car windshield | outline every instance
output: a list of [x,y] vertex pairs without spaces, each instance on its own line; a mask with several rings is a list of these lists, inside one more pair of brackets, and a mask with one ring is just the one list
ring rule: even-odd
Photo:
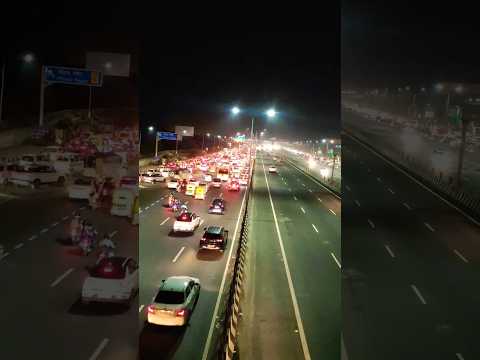
[[206,232],[205,237],[208,239],[221,239],[223,238],[222,234],[212,233]]
[[101,261],[98,265],[94,267],[89,276],[96,278],[111,279],[123,279],[125,276],[125,270],[122,266],[124,259],[122,258],[115,258],[113,259],[105,259]]
[[168,291],[160,290],[154,300],[154,302],[164,304],[182,304],[184,301],[184,294],[183,292],[173,291]]

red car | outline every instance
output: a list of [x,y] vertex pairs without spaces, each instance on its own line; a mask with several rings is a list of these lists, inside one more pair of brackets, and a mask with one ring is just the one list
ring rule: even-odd
[[239,191],[240,189],[240,185],[238,181],[231,181],[228,185],[228,190],[231,191]]

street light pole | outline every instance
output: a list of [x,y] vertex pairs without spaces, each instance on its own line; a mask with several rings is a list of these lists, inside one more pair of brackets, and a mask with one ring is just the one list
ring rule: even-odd
[[6,57],[2,64],[2,77],[0,91],[0,126],[3,122],[3,108],[4,88],[5,84],[6,66]]
[[40,106],[39,123],[39,127],[42,127],[44,123],[44,96],[46,84],[45,83],[45,66],[42,66],[41,71],[41,75],[40,94]]
[[158,136],[158,132],[156,132],[155,137],[155,158],[159,157],[158,156],[158,145],[159,141]]

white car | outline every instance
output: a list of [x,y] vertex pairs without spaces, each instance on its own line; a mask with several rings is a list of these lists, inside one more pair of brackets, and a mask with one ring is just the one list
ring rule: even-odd
[[14,184],[21,185],[32,185],[36,188],[42,184],[49,184],[56,183],[59,185],[63,185],[65,181],[65,177],[57,172],[56,172],[54,168],[50,166],[40,166],[34,165],[32,166],[17,166],[10,174],[8,181]]
[[150,324],[166,326],[185,326],[189,321],[199,296],[201,287],[199,279],[188,276],[172,276],[163,281],[152,303],[147,308],[147,322]]
[[277,168],[274,166],[270,166],[268,169],[269,173],[277,173]]
[[212,176],[210,174],[206,174],[205,176],[204,174],[204,181],[209,182],[213,181],[212,180]]
[[170,189],[174,189],[176,190],[179,184],[177,179],[173,178],[174,179],[170,179],[167,183],[167,188]]
[[197,215],[195,213],[187,212],[183,212],[183,213],[179,215],[174,223],[173,227],[173,231],[174,233],[183,232],[193,233],[198,226],[199,226],[201,222],[201,218]]
[[73,183],[68,186],[68,195],[70,199],[79,200],[88,200],[92,189],[92,184],[95,179],[88,177],[83,177],[76,179]]
[[239,179],[239,183],[241,186],[245,186],[248,185],[248,177],[242,177]]
[[134,298],[138,291],[138,265],[132,258],[126,257],[113,257],[109,258],[104,258],[89,271],[89,276],[84,280],[81,298],[83,304],[87,304],[91,302],[121,303],[128,303]]
[[161,174],[156,172],[150,173],[147,172],[147,173],[142,174],[142,181],[146,183],[152,183],[154,184],[160,182],[164,182],[165,180],[165,179]]

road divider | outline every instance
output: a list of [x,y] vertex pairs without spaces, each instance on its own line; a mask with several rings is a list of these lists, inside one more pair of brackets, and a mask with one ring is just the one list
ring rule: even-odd
[[183,246],[178,252],[172,261],[172,263],[176,263],[176,262],[183,252],[185,250],[185,246]]
[[64,279],[70,274],[74,271],[74,268],[71,268],[66,271],[53,282],[52,282],[50,286],[52,287],[52,288],[56,286]]
[[104,339],[103,339],[94,352],[90,357],[89,360],[96,360],[104,349],[108,344],[110,339],[106,338]]
[[414,292],[418,298],[420,300],[422,304],[426,305],[426,302],[424,298],[416,286],[412,284],[411,287]]

